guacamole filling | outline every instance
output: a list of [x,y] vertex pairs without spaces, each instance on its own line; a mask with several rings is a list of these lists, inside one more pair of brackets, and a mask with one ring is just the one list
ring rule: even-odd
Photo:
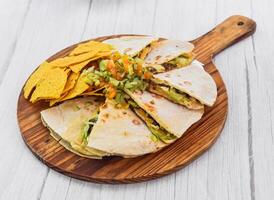
[[168,71],[173,69],[178,68],[184,67],[188,65],[193,61],[194,57],[192,53],[185,53],[181,55],[163,64],[163,65],[165,69],[165,71]]
[[146,67],[148,70],[154,74],[165,72],[178,68],[184,67],[188,65],[194,60],[194,56],[193,53],[183,53],[183,54],[167,62],[160,65],[161,64],[157,64],[151,65]]
[[[148,66],[145,68],[149,69],[147,70],[154,74],[161,73],[169,70],[165,70],[168,69],[168,68],[158,64],[153,64],[155,65]],[[173,66],[172,67],[173,69]]]
[[149,130],[151,131],[152,135],[151,139],[155,142],[160,141],[161,141],[167,144],[170,143],[176,139],[177,137],[171,134],[164,129],[150,116],[141,108],[132,100],[128,100],[128,104],[131,109],[145,122]]
[[186,93],[180,91],[174,88],[163,84],[159,84],[151,83],[149,87],[149,91],[150,91],[166,98],[170,100],[175,103],[185,106],[188,108],[193,109],[199,109],[203,108],[203,106],[199,101],[194,98],[190,96]]

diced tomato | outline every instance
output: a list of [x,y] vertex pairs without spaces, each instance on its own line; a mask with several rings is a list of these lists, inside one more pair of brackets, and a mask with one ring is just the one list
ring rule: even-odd
[[123,74],[119,72],[118,71],[115,78],[119,81],[123,80],[124,72]]
[[130,64],[127,56],[125,54],[122,58],[124,68],[125,72],[128,72],[129,64]]
[[137,66],[137,74],[138,76],[142,76],[142,65],[138,63]]
[[113,86],[109,86],[107,90],[107,98],[112,99],[116,96],[116,90]]
[[115,64],[113,61],[114,60],[109,60],[107,64],[107,70],[111,73],[113,77],[116,77],[117,72]]
[[150,72],[145,72],[144,75],[144,79],[150,79],[151,78],[153,74]]

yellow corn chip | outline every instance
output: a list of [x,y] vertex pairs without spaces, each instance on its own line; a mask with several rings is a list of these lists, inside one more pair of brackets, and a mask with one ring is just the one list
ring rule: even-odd
[[111,51],[113,49],[111,45],[99,42],[93,41],[88,41],[90,42],[83,43],[78,45],[69,55],[69,56],[73,56],[78,55],[92,51]]
[[53,68],[45,73],[43,76],[44,76],[44,79],[38,82],[34,91],[31,97],[30,101],[33,103],[37,102],[38,100],[45,99],[56,99],[60,97],[63,91],[67,81],[68,72],[63,69],[57,68]]
[[83,96],[104,96],[106,95],[102,93],[89,92],[81,94]]
[[[79,63],[69,66],[70,69],[75,73],[79,73],[87,64],[93,60],[94,59],[90,59],[88,60],[87,60],[83,62]],[[96,56],[95,59],[97,59]]]
[[49,100],[49,105],[50,107],[61,101],[62,101],[62,99],[69,93],[67,92],[66,92],[62,94],[60,98],[54,99]]
[[69,76],[66,83],[65,87],[62,93],[63,94],[67,92],[72,89],[75,85],[78,78],[80,74],[78,73],[74,73],[72,72]]
[[110,56],[111,54],[111,52],[109,51],[101,51],[103,52],[98,52],[96,55],[96,57],[101,58],[101,57]]
[[97,92],[105,88],[106,87],[103,87],[90,91],[82,93],[83,96],[103,96],[106,94],[100,93],[95,93]]
[[44,74],[48,71],[52,69],[52,65],[51,65],[46,61],[42,63],[38,68],[30,77],[27,81],[24,87],[24,97],[27,99],[29,96],[31,92],[35,87],[40,80],[44,79]]
[[49,100],[50,106],[52,106],[57,103],[61,101],[62,101],[63,98],[66,97],[70,90],[74,88],[75,85],[80,74],[78,73],[74,73],[72,72],[67,79],[67,81],[64,89],[62,93],[61,97],[57,98],[58,99],[53,99]]
[[87,53],[86,53],[75,56],[66,57],[62,58],[57,58],[59,59],[54,60],[50,63],[52,66],[59,67],[67,67],[74,64],[80,63],[87,60],[92,58],[96,56],[97,52],[98,51],[92,51]]
[[69,66],[69,67],[74,73],[78,73],[90,62],[98,59],[102,57],[108,56],[112,53],[110,52],[102,52],[101,54],[101,52],[95,55],[97,56],[83,62],[79,63]]
[[73,98],[81,94],[89,88],[89,86],[86,82],[86,76],[82,74],[78,79],[74,87],[74,88],[71,89],[65,97],[60,100],[61,101],[62,101]]

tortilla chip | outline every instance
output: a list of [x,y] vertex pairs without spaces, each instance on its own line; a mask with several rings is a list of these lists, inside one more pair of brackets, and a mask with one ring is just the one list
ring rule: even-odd
[[59,102],[61,102],[64,97],[69,93],[67,92],[66,92],[62,94],[60,98],[56,99],[52,99],[48,101],[49,103],[49,105],[50,107],[54,105]]
[[74,88],[71,89],[65,97],[60,100],[61,101],[62,101],[73,98],[80,95],[81,94],[86,91],[89,87],[89,86],[86,82],[86,76],[82,74],[81,75],[78,79],[74,87]]
[[80,74],[78,73],[76,73],[72,72],[69,76],[66,83],[65,87],[62,93],[64,94],[65,93],[72,89],[73,89],[73,88],[75,85],[78,78]]
[[69,67],[74,73],[78,73],[92,60],[90,59],[88,60],[87,60],[83,62],[79,63],[69,66]]
[[80,55],[67,57],[61,58],[57,58],[59,59],[54,60],[50,63],[52,66],[59,67],[67,67],[74,64],[80,63],[87,60],[92,58],[95,57],[98,51],[90,51],[92,52],[85,53]]
[[98,59],[103,57],[111,55],[111,52],[98,52],[100,53],[96,54],[96,56],[90,59],[83,62],[79,63],[69,66],[69,67],[74,73],[78,73],[90,62]]
[[88,93],[83,93],[82,96],[105,96],[105,94],[92,92],[86,92]]
[[99,42],[93,41],[88,41],[90,42],[83,43],[78,45],[69,55],[70,56],[74,56],[78,55],[92,51],[111,51],[113,49],[111,45]]
[[60,97],[63,91],[67,81],[68,72],[63,69],[57,68],[55,68],[48,71],[43,75],[44,77],[44,79],[38,82],[36,86],[36,88],[33,93],[30,100],[33,104],[34,103],[41,99],[56,99]]
[[55,99],[53,99],[49,100],[49,105],[52,106],[61,101],[62,101],[62,100],[66,95],[67,97],[67,95],[71,89],[73,89],[75,85],[80,74],[78,73],[74,73],[72,72],[69,76],[67,80],[66,84],[61,96],[59,98]]
[[102,51],[98,53],[95,55],[99,58],[103,57],[110,56],[112,52],[108,51]]
[[102,87],[94,90],[88,91],[88,90],[85,92],[81,94],[84,96],[103,96],[106,94],[100,93],[95,93],[97,92],[105,88],[106,87]]
[[52,69],[52,65],[51,65],[46,61],[42,63],[37,69],[30,77],[27,81],[24,87],[24,97],[27,99],[32,91],[40,80],[44,79],[44,74],[51,69]]

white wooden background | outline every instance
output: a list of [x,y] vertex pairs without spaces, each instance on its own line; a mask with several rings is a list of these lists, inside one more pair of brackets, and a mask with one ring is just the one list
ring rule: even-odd
[[[267,200],[274,199],[274,86],[274,26],[273,19],[274,1],[270,0],[0,0],[0,136],[0,199],[24,199],[28,200],[37,199],[77,199],[81,200],[106,199],[116,200],[141,199],[151,200],[155,199],[216,200],[240,199],[247,200]],[[25,80],[39,63],[57,51],[76,42],[98,36],[120,33],[132,33],[149,34],[186,40],[192,39],[204,33],[229,16],[235,14],[241,14],[254,18],[257,23],[257,31],[253,36],[226,50],[216,57],[215,61],[226,83],[229,96],[229,114],[224,130],[214,146],[199,158],[183,169],[166,177],[147,182],[127,185],[115,185],[97,184],[80,181],[62,175],[48,168],[34,157],[22,141],[16,121],[16,106],[18,94]]]

